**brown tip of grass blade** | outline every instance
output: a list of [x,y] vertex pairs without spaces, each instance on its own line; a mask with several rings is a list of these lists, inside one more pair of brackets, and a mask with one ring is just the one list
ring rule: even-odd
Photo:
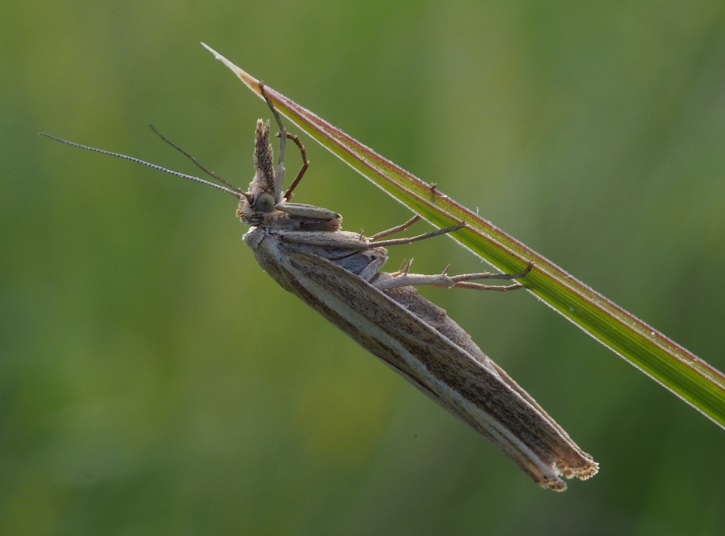
[[220,61],[239,77],[250,89],[262,97],[259,80],[249,74],[245,71],[234,64],[226,58],[201,41],[201,45],[214,55],[215,58]]

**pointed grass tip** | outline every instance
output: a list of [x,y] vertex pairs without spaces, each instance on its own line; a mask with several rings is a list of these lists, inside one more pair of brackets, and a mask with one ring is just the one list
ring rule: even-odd
[[260,82],[254,77],[230,61],[225,57],[203,42],[200,44],[209,51],[215,58],[220,61],[239,77],[249,88],[261,97],[261,91],[259,86]]

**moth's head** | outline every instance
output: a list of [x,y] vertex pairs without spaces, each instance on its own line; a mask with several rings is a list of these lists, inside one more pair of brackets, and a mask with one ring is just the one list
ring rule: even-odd
[[268,192],[262,191],[258,193],[254,193],[250,187],[250,191],[241,194],[237,212],[237,216],[245,223],[252,225],[259,225],[268,220],[283,217],[284,213],[275,208],[274,196]]
[[253,225],[258,225],[271,218],[283,216],[275,207],[281,200],[280,186],[277,182],[273,161],[273,152],[269,137],[269,123],[259,119],[256,126],[254,156],[255,173],[247,192],[241,194],[237,214],[243,222]]

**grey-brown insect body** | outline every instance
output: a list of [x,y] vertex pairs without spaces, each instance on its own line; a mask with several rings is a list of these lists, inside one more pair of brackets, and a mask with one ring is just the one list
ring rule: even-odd
[[[534,400],[478,348],[467,333],[441,309],[418,294],[413,285],[429,284],[448,287],[513,289],[521,284],[497,287],[476,283],[479,279],[513,279],[525,276],[532,268],[515,275],[483,273],[452,276],[411,274],[407,268],[392,274],[379,271],[387,259],[386,246],[406,243],[459,229],[460,225],[411,238],[376,241],[380,237],[396,233],[412,224],[416,219],[371,238],[340,230],[342,217],[333,211],[310,205],[288,203],[292,191],[282,194],[284,147],[288,136],[277,110],[268,102],[280,128],[280,154],[276,169],[273,164],[268,125],[258,120],[255,144],[255,175],[246,193],[198,165],[222,184],[216,184],[131,157],[48,136],[66,144],[128,160],[221,190],[239,199],[237,215],[252,228],[243,236],[262,268],[284,288],[296,295],[442,406],[488,438],[541,486],[559,491],[567,488],[561,477],[586,479],[596,474],[598,466]],[[292,185],[297,185],[308,164],[304,147],[295,136],[289,136],[298,144],[305,162]],[[169,143],[197,163],[191,155],[164,138]]]
[[[240,196],[238,214],[243,221],[253,225],[244,237],[262,268],[284,288],[293,293],[441,405],[480,432],[511,458],[541,486],[560,491],[567,488],[561,477],[586,479],[597,473],[597,465],[534,400],[480,350],[467,333],[441,309],[421,296],[407,281],[448,278],[444,276],[417,276],[405,273],[391,274],[379,271],[387,258],[386,250],[362,235],[339,230],[342,219],[339,214],[317,207],[286,202],[281,194],[282,159],[274,171],[268,126],[259,120],[256,133],[255,162],[256,173],[248,192]],[[283,145],[286,133],[277,116],[282,132],[280,136]]]

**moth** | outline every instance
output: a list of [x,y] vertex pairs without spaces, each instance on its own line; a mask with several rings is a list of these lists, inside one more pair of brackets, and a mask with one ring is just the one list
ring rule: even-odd
[[[369,237],[341,230],[342,217],[336,212],[316,206],[289,202],[309,164],[304,147],[297,136],[288,133],[279,114],[260,83],[260,89],[279,128],[279,153],[275,166],[268,122],[258,120],[255,133],[254,158],[254,176],[246,192],[203,167],[188,153],[159,134],[168,143],[188,157],[219,184],[157,166],[133,157],[82,145],[46,135],[61,142],[129,160],[222,190],[238,199],[237,217],[250,227],[243,237],[261,267],[281,286],[298,297],[436,402],[486,437],[542,487],[557,491],[566,490],[565,478],[587,479],[597,473],[598,466],[591,456],[581,450],[532,397],[481,351],[468,334],[440,308],[421,296],[414,287],[420,285],[488,290],[511,290],[522,287],[520,281],[503,286],[483,284],[479,281],[495,279],[513,280],[525,278],[531,267],[518,274],[479,273],[450,276],[446,273],[427,275],[410,273],[410,262],[394,273],[380,271],[387,259],[387,248],[457,231],[464,224],[407,238],[380,240],[404,230],[420,219],[416,216],[402,225]],[[301,152],[303,164],[291,186],[283,192],[285,150],[287,139],[295,142]]]

